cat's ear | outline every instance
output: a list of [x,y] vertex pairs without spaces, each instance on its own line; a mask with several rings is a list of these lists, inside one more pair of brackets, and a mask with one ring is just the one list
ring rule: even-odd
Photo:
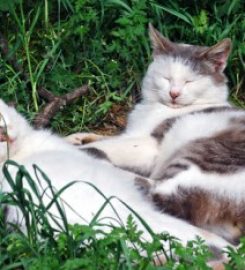
[[203,52],[202,52],[200,56],[208,62],[213,67],[215,72],[221,72],[225,69],[229,55],[231,50],[232,44],[230,39],[228,38],[225,39],[219,42],[213,46],[209,47],[208,49]]
[[153,27],[151,23],[149,23],[149,34],[153,50],[153,55],[155,56],[161,54],[166,54],[170,53],[174,51],[174,43],[173,43],[162,35],[162,34]]

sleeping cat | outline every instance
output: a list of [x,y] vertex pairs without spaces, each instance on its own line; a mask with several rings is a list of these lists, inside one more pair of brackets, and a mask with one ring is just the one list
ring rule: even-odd
[[[140,192],[135,184],[136,174],[114,167],[110,162],[92,157],[84,152],[79,150],[62,139],[45,130],[35,130],[31,128],[25,119],[12,108],[8,106],[0,99],[0,111],[1,115],[0,126],[0,160],[2,165],[9,158],[25,166],[35,180],[36,178],[32,164],[38,165],[47,175],[51,180],[54,187],[59,190],[64,186],[74,180],[81,180],[64,191],[61,196],[63,201],[66,202],[64,206],[69,223],[89,223],[105,201],[105,198],[92,187],[81,181],[86,181],[90,182],[103,192],[107,198],[115,196],[111,201],[121,219],[121,222],[125,223],[131,211],[116,198],[119,198],[133,208],[151,227],[156,232],[166,231],[182,240],[184,243],[198,235],[205,239],[209,245],[220,249],[228,245],[226,241],[216,235],[203,230],[189,224],[181,220],[162,213],[154,208],[147,198]],[[100,216],[104,223],[118,225],[118,218],[111,206],[107,205]],[[21,214],[19,210],[15,208],[10,208],[7,216],[7,220],[16,222],[18,215],[21,219]],[[3,175],[1,173],[1,185],[3,192],[11,192],[11,189]],[[136,217],[136,221],[139,227],[144,233],[145,239],[150,239],[150,235],[140,221]],[[43,197],[47,206],[50,200],[47,189]],[[53,206],[49,211],[54,215],[59,216],[57,209]],[[13,177],[16,175],[16,168],[9,166],[9,170]],[[41,180],[42,189],[45,190],[47,185],[46,182]],[[25,188],[28,189],[28,182],[24,183]],[[72,209],[76,209],[75,213]]]
[[[78,147],[82,150],[108,160],[114,165],[137,173],[150,179],[138,178],[137,183],[144,190],[159,209],[170,214],[184,219],[196,225],[210,230],[224,237],[232,242],[236,242],[245,232],[245,142],[245,112],[231,107],[227,100],[228,95],[227,80],[223,72],[231,47],[231,41],[227,38],[211,47],[207,47],[173,43],[164,37],[150,25],[150,36],[153,47],[153,61],[150,65],[143,81],[142,89],[143,99],[130,114],[125,132],[119,136],[98,141]],[[77,140],[86,138],[86,134],[76,134],[69,138]]]
[[[68,141],[79,145],[83,140],[92,141],[100,140],[96,144],[96,148],[101,148],[113,162],[117,166],[130,168],[145,175],[150,175],[158,154],[159,146],[155,139],[150,136],[154,129],[165,120],[209,107],[224,106],[230,106],[227,100],[228,94],[228,89],[226,83],[226,78],[223,72],[231,47],[231,43],[228,38],[211,47],[198,46],[174,43],[165,38],[156,30],[150,24],[149,31],[153,49],[153,61],[150,65],[143,81],[142,90],[142,101],[138,104],[129,115],[126,130],[119,136],[103,139],[103,137],[93,134],[79,133],[71,135],[67,137]],[[93,144],[88,144],[91,149]],[[142,147],[146,148],[142,152]]]

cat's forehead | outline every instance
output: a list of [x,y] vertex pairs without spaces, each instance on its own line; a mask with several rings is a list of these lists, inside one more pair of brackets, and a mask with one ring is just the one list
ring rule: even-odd
[[207,50],[208,47],[206,46],[200,46],[188,44],[182,43],[175,43],[174,45],[174,49],[170,54],[174,57],[180,57],[184,59],[196,58],[196,56],[203,52]]
[[191,69],[195,74],[202,75],[206,76],[207,75],[212,77],[215,82],[219,83],[223,83],[226,81],[226,77],[222,74],[218,72],[215,72],[207,59],[198,57],[201,54],[206,51],[209,47],[205,46],[200,46],[185,44],[175,44],[175,50],[169,53],[169,57],[175,59],[179,60],[178,61],[183,63]]
[[199,46],[187,44],[175,44],[175,49],[171,52],[169,53],[169,57],[173,59],[177,62],[182,63],[189,67],[190,68],[196,73],[200,73],[205,74],[209,73],[209,70],[207,66],[203,60],[198,57],[201,53],[205,51],[209,47],[203,46]]
[[187,44],[180,44],[174,43],[174,50],[169,52],[166,54],[160,54],[155,57],[156,62],[160,62],[160,65],[158,68],[162,69],[162,72],[165,72],[173,74],[173,76],[182,77],[186,77],[194,75],[202,75],[217,76],[213,79],[218,82],[224,82],[224,76],[218,73],[214,73],[212,69],[208,64],[205,59],[201,59],[198,55],[209,48],[205,46],[199,46]]
[[174,57],[168,56],[164,55],[166,56],[161,56],[160,55],[158,59],[156,59],[158,72],[159,72],[172,78],[179,79],[192,77],[197,75],[194,69],[193,68],[192,64],[188,59],[180,57]]

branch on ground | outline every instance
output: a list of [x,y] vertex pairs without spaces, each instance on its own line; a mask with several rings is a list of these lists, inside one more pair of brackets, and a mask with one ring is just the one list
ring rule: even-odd
[[33,123],[36,128],[42,128],[47,126],[52,118],[56,115],[56,113],[68,105],[71,104],[80,97],[85,95],[88,91],[88,87],[89,86],[85,85],[84,86],[77,88],[70,92],[61,96],[57,96],[53,94],[47,90],[43,88],[42,87],[38,89],[38,93],[40,97],[49,102],[47,104],[44,108],[35,118]]

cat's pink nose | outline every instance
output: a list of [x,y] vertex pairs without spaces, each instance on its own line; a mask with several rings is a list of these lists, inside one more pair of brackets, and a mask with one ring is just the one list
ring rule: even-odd
[[169,93],[169,94],[173,100],[177,98],[179,95],[180,97],[180,92],[175,90],[173,91],[172,89]]

